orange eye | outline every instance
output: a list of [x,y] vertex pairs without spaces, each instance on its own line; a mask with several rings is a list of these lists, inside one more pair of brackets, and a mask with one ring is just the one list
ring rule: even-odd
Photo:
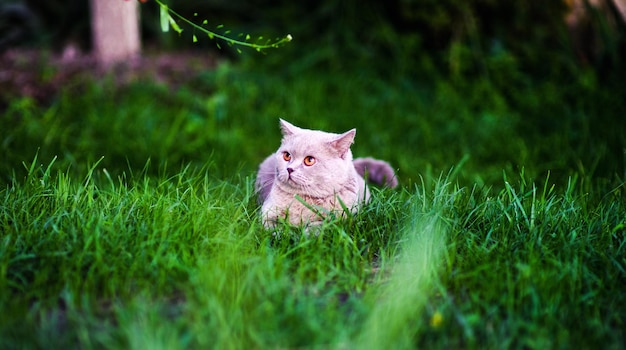
[[304,164],[307,166],[313,166],[311,165],[315,164],[316,159],[315,158],[311,156],[308,156],[304,158]]
[[283,151],[283,159],[286,161],[291,161],[292,157],[290,153],[285,151],[284,153]]

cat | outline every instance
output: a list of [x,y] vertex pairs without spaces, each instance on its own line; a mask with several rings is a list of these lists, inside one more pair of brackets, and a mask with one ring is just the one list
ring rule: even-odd
[[280,126],[283,137],[279,149],[260,164],[255,184],[261,209],[263,225],[267,228],[274,228],[283,218],[293,225],[303,225],[307,226],[320,224],[329,213],[344,214],[344,207],[354,213],[370,199],[370,191],[363,177],[375,183],[393,188],[397,186],[398,182],[393,169],[387,162],[370,158],[361,158],[353,159],[350,147],[356,135],[356,128],[341,134],[300,128],[280,118]]

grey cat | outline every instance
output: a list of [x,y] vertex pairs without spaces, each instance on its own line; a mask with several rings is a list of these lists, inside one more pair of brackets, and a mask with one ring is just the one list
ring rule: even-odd
[[350,148],[356,134],[356,128],[341,134],[299,128],[281,119],[280,125],[283,137],[279,149],[260,164],[255,185],[261,207],[263,225],[268,228],[274,227],[282,218],[294,225],[315,225],[320,223],[329,212],[343,214],[344,207],[354,213],[369,200],[370,192],[363,177],[367,176],[371,182],[392,187],[397,186],[397,179],[391,166],[386,162],[370,158],[358,158],[353,160]]

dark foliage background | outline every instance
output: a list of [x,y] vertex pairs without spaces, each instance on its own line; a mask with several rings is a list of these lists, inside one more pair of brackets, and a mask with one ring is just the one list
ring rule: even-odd
[[[432,130],[424,137],[436,137],[451,145],[459,139],[458,130],[469,123],[505,123],[529,145],[538,145],[519,157],[526,163],[540,164],[536,172],[560,171],[565,175],[577,172],[604,177],[624,175],[626,70],[626,26],[611,2],[602,11],[588,6],[587,15],[575,28],[566,26],[565,17],[570,9],[563,0],[536,2],[522,0],[506,1],[481,0],[303,1],[218,1],[177,1],[167,3],[179,13],[198,22],[207,19],[211,28],[221,24],[234,35],[245,33],[273,38],[290,33],[295,41],[275,51],[259,54],[252,50],[238,54],[226,45],[217,49],[214,41],[203,38],[192,44],[193,29],[185,27],[182,36],[160,32],[158,5],[153,2],[141,4],[145,52],[164,49],[176,51],[194,49],[226,58],[253,71],[269,73],[287,81],[321,74],[353,77],[362,82],[362,94],[373,94],[384,103],[386,91],[406,99],[431,99],[444,89],[446,98],[457,98],[470,109]],[[20,1],[1,0],[0,50],[15,47],[49,47],[60,50],[69,43],[75,43],[89,51],[89,13],[86,1]],[[515,148],[498,147],[509,136],[492,133],[494,143],[488,152],[477,152],[483,162],[500,161],[517,157]],[[388,128],[402,129],[416,123],[411,115]],[[441,101],[435,114],[452,107],[446,113],[454,115],[453,101]],[[203,91],[215,89],[215,83],[199,84]],[[389,101],[399,103],[396,96]],[[474,141],[464,140],[470,146]]]

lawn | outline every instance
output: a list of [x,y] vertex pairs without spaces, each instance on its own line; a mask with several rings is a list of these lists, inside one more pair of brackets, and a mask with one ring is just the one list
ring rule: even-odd
[[[382,77],[364,72],[305,72],[296,65],[276,70],[249,65],[224,63],[188,74],[180,85],[159,83],[141,76],[121,84],[114,78],[79,77],[45,101],[21,96],[8,99],[1,116],[0,261],[0,348],[475,348],[623,348],[626,341],[626,200],[624,182],[623,95],[594,82],[594,75],[583,70],[572,88],[545,81],[503,92],[490,80],[465,81],[462,85],[441,77],[433,81]],[[298,227],[279,227],[277,234],[262,229],[253,186],[257,164],[279,145],[278,117],[300,126],[338,132],[358,128],[353,154],[388,160],[398,171],[399,189],[373,188],[373,200],[358,213],[343,220],[327,220],[318,236],[308,236]]]

